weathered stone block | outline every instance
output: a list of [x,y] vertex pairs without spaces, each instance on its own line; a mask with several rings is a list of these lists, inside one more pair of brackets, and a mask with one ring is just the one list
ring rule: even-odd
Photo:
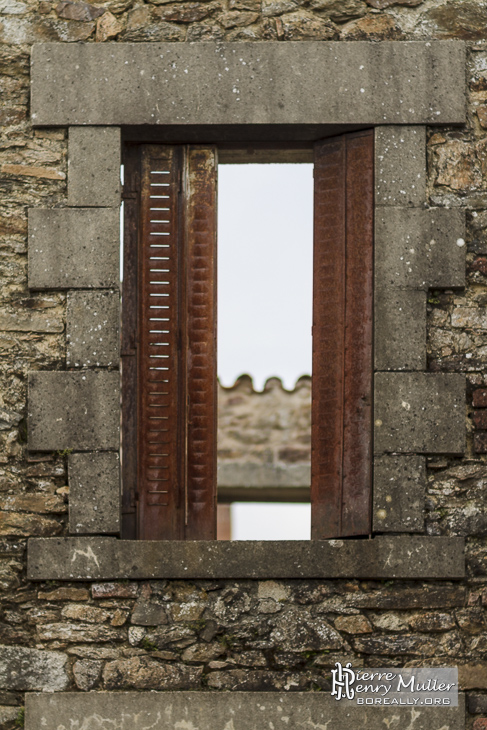
[[465,423],[465,376],[457,374],[422,373],[375,373],[375,434],[374,447],[377,454],[388,452],[443,453],[463,453],[465,449],[466,428]]
[[[188,692],[183,691],[119,692],[32,694],[26,696],[26,730],[56,730],[60,727],[88,727],[100,725],[104,718],[109,718],[109,723],[121,730],[143,730],[148,727],[158,730],[171,730],[182,727],[212,728],[218,730],[233,727],[237,730],[257,730],[284,725],[289,728],[330,726],[334,730],[349,730],[353,727],[374,730],[384,727],[390,722],[391,712],[390,707],[367,707],[343,701],[337,702],[328,692]],[[451,707],[418,706],[414,711],[414,730],[465,730],[465,707],[464,696],[459,694],[459,708]],[[137,657],[108,664],[104,674],[106,683],[112,681],[112,671],[118,687],[124,675],[118,670],[122,666],[128,673],[126,685],[133,686],[135,677],[132,668],[138,666],[142,669],[146,664],[145,679],[149,689],[159,687],[156,677],[171,676],[170,665],[155,665],[154,660]],[[399,727],[406,728],[411,722],[411,708],[396,706],[393,711]],[[152,685],[149,680],[151,673],[155,676]],[[287,674],[280,673],[284,682]],[[174,665],[173,676],[179,667]]]
[[391,126],[377,127],[375,131],[375,200],[377,206],[421,206],[425,204],[426,188],[426,132],[425,127],[417,126]]
[[106,288],[119,286],[119,264],[120,230],[119,211],[115,209],[44,209],[30,209],[29,215],[28,281],[31,289]]
[[71,533],[91,534],[104,533],[118,533],[120,529],[120,489],[119,454],[111,452],[84,453],[71,454],[68,460],[69,486],[70,490],[69,499],[69,529]]
[[120,343],[119,323],[120,319],[120,295],[118,291],[77,291],[69,292],[67,296],[66,319],[67,367],[118,366],[119,361]]
[[428,210],[397,207],[381,207],[376,210],[375,221],[375,282],[376,286],[418,289],[463,287],[465,283],[465,212],[460,209],[433,208]]
[[116,127],[70,127],[68,151],[69,158],[68,165],[68,202],[69,206],[114,207],[120,205],[120,194],[121,190],[120,177],[121,153],[121,140],[120,129]]
[[115,450],[119,448],[120,395],[119,372],[46,372],[29,373],[28,445],[30,450],[47,451],[69,449],[83,451],[99,449]]
[[284,43],[184,43],[62,44],[45,43],[34,46],[32,68],[32,120],[35,125],[93,125],[154,124],[162,125],[239,124],[383,124],[462,123],[465,119],[465,48],[462,42],[323,42],[302,41]]
[[379,286],[375,288],[374,299],[374,357],[376,370],[426,370],[426,292]]
[[373,531],[378,532],[421,532],[424,528],[424,505],[426,484],[425,463],[424,457],[412,455],[387,455],[374,459],[373,521]]
[[52,692],[65,690],[69,684],[69,680],[66,669],[67,656],[62,652],[43,651],[16,646],[0,646],[0,688],[23,691],[39,690]]
[[464,542],[462,538],[448,538],[402,535],[377,537],[372,540],[258,541],[165,541],[161,550],[161,542],[118,540],[109,537],[33,539],[28,543],[28,577],[33,580],[104,580],[239,578],[251,579],[286,578],[366,578],[370,579],[397,578],[413,579],[434,578],[450,579],[464,577]]

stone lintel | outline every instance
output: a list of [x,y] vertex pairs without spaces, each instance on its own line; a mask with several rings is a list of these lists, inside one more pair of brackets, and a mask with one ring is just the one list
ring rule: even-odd
[[28,577],[33,580],[204,579],[335,578],[382,579],[455,579],[464,577],[464,538],[456,538],[401,535],[397,536],[383,536],[372,539],[297,541],[128,541],[105,537],[85,537],[30,539],[28,546]]
[[69,140],[68,151],[69,155],[68,178],[68,205],[72,206],[101,207],[119,206],[121,189],[120,178],[121,150],[121,136],[120,129],[116,127],[71,127],[69,131]]
[[461,374],[394,372],[375,374],[374,416],[375,426],[374,448],[377,454],[390,452],[409,453],[443,453],[460,454],[464,452],[466,444],[465,406],[466,398],[466,385],[465,376]]
[[418,207],[424,205],[426,196],[426,128],[419,126],[390,126],[376,127],[375,134],[375,202],[378,209],[382,206]]
[[28,219],[29,235],[28,258],[28,284],[31,289],[107,288],[119,286],[120,213],[118,208],[95,209],[91,208],[58,208],[54,209],[30,209]]
[[69,480],[69,531],[73,534],[112,534],[120,532],[120,489],[119,454],[114,452],[71,453],[68,458]]
[[34,45],[32,61],[32,121],[34,125],[136,125],[337,124],[462,124],[465,120],[465,44],[460,41],[387,41],[376,43],[358,41],[353,43],[300,41],[283,43],[252,42],[238,43],[153,43],[85,44],[46,43]]
[[[383,730],[391,717],[391,707],[360,706],[351,701],[337,701],[327,692],[199,692],[177,691],[60,693],[26,694],[25,730],[57,730],[61,727],[67,728],[114,727],[124,730],[172,730],[189,727],[217,730],[225,730],[230,727],[236,730],[266,730],[270,727],[287,727],[293,730],[303,727],[322,728],[330,727],[334,730],[349,730],[354,727],[369,730]],[[394,707],[394,718],[398,728],[413,727],[419,730],[465,730],[465,706],[464,695],[459,693],[459,707],[416,707],[412,716],[411,706]]]
[[460,288],[465,286],[465,211],[461,209],[431,208],[424,209],[382,206],[376,210],[375,221],[375,287],[395,287],[427,291],[431,288]]
[[28,392],[28,449],[39,451],[50,451],[70,449],[76,451],[89,451],[97,449],[110,450],[119,450],[120,396],[120,377],[118,372],[96,371],[70,372],[62,371],[50,372],[41,371],[29,373]]
[[119,329],[120,315],[120,294],[118,290],[103,290],[101,291],[70,291],[67,296],[66,319],[66,336],[67,346],[66,355],[68,367],[103,367],[107,366],[118,367],[119,363],[120,339]]
[[399,455],[395,454],[376,457],[374,461],[373,518],[373,532],[422,532],[424,528],[424,510],[426,483],[425,457],[417,455]]

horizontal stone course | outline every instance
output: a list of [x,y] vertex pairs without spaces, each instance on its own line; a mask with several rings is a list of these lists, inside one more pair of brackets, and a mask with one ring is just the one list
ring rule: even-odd
[[120,392],[119,373],[103,371],[65,372],[42,372],[29,373],[28,390],[28,449],[40,451],[71,450],[88,451],[98,449],[119,450]]
[[464,574],[463,538],[444,538],[417,536],[383,536],[372,540],[288,541],[127,541],[104,537],[35,539],[28,541],[28,575],[31,580],[93,580],[188,578],[363,578],[375,579],[390,578],[461,578]]
[[[368,730],[381,730],[389,721],[391,711],[389,707],[371,708],[343,701],[338,702],[330,694],[323,692],[247,692],[243,693],[213,692],[166,692],[92,692],[88,695],[80,693],[65,693],[57,695],[31,694],[26,696],[26,730],[34,730],[41,726],[44,730],[56,730],[60,727],[98,727],[107,724],[123,730],[144,730],[149,727],[155,730],[173,730],[184,727],[212,728],[216,730],[262,730],[272,727],[314,727],[325,728],[331,723],[332,730],[349,730],[353,727]],[[414,712],[414,730],[465,730],[465,711],[464,696],[459,694],[459,708],[437,707],[418,707]],[[394,707],[394,715],[399,727],[406,728],[411,721],[411,707]]]
[[119,271],[120,225],[118,209],[64,208],[29,210],[28,284],[31,289],[105,288],[118,287],[120,275]]
[[383,42],[379,44],[357,41],[353,43],[303,41],[280,43],[190,43],[58,44],[45,43],[34,46],[32,69],[32,120],[35,125],[108,125],[297,124],[381,124],[462,123],[465,119],[465,48],[463,42]]

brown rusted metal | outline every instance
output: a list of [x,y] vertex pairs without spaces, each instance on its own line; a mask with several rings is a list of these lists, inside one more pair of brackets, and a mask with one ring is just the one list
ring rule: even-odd
[[185,495],[185,537],[189,539],[211,540],[216,538],[216,457],[217,417],[216,341],[216,289],[217,277],[216,266],[217,154],[215,148],[191,146],[185,149],[185,173],[183,182],[185,234],[186,286],[187,307],[185,349],[183,360],[186,366],[185,380],[187,389],[186,445],[187,449]]
[[346,200],[346,145],[344,137],[337,137],[315,145],[314,176],[314,254],[313,295],[313,325],[311,471],[312,539],[318,539],[339,536],[341,524],[341,494],[343,459],[344,352],[345,314]]
[[184,316],[180,309],[180,259],[179,190],[181,170],[181,156],[176,148],[159,145],[147,145],[142,148],[139,261],[138,364],[138,427],[137,431],[138,453],[138,538],[145,540],[177,539],[182,537],[180,516],[181,502],[180,418],[179,317]]
[[323,141],[315,146],[315,202],[312,431],[312,538],[317,539],[370,534],[370,523],[372,431],[372,294],[373,272],[373,133],[365,131]]
[[216,533],[216,351],[215,347],[216,261],[216,150],[208,148],[142,145],[138,256],[137,385],[137,536],[141,539],[213,539]]
[[372,388],[373,346],[373,212],[374,190],[374,135],[372,129],[360,133],[347,135],[347,219],[346,244],[347,248],[345,357],[345,392],[344,413],[342,511],[341,536],[367,535],[371,530],[372,457]]
[[137,332],[137,247],[138,225],[138,194],[140,179],[140,163],[139,148],[132,146],[126,146],[124,152],[124,243],[122,295],[122,319],[121,360],[122,382],[122,425],[121,448],[122,500],[122,527],[121,534],[124,539],[135,539],[136,535],[137,451],[136,439],[137,429],[137,361],[136,354]]

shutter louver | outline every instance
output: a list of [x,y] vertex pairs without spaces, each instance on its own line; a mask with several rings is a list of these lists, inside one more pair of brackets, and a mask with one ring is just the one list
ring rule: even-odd
[[146,540],[213,539],[216,529],[216,353],[215,349],[216,231],[216,151],[212,148],[142,145],[140,149],[140,175],[138,266],[137,413],[137,538]]
[[312,439],[312,539],[320,539],[370,534],[371,526],[372,387],[373,237],[373,131],[366,131],[333,138],[316,144],[314,164],[314,266]]

